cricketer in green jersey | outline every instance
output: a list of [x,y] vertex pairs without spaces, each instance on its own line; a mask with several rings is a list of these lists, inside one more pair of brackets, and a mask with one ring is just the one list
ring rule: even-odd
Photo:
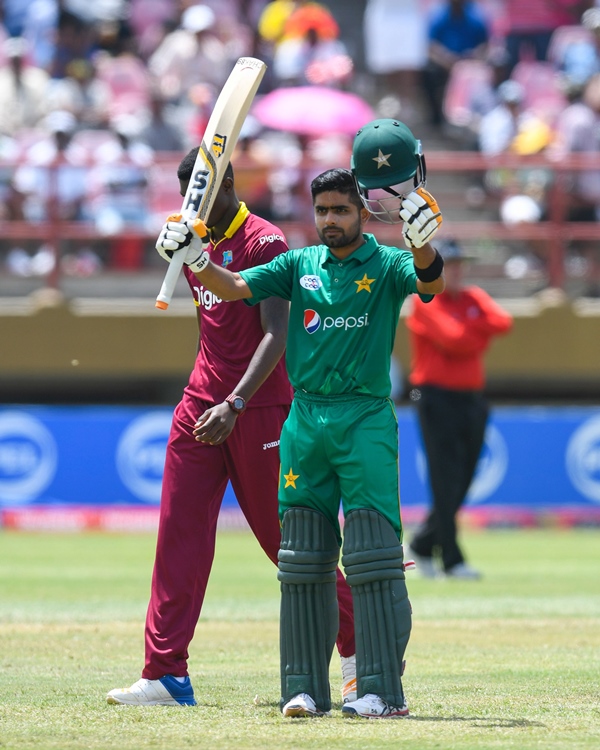
[[[278,578],[281,585],[280,645],[281,665],[281,708],[284,716],[322,716],[330,711],[329,665],[338,628],[335,575],[341,543],[338,515],[341,503],[345,519],[342,563],[352,591],[355,615],[358,700],[342,705],[344,715],[371,718],[399,718],[409,714],[401,682],[403,658],[411,630],[411,611],[405,583],[399,498],[397,418],[390,395],[390,361],[401,305],[409,294],[417,293],[426,301],[444,289],[443,260],[429,242],[441,224],[441,215],[433,197],[422,188],[420,146],[406,126],[399,128],[395,121],[378,121],[359,132],[353,153],[353,171],[338,168],[319,175],[311,184],[316,229],[323,244],[284,253],[270,263],[234,274],[210,262],[202,243],[203,223],[182,226],[171,238],[186,250],[186,262],[206,287],[223,299],[246,299],[251,305],[274,295],[291,301],[286,363],[295,393],[291,411],[281,433],[279,503],[282,532]],[[363,231],[371,213],[365,204],[375,184],[361,185],[361,162],[370,158],[379,168],[394,165],[394,154],[408,158],[411,183],[408,194],[392,189],[396,210],[387,201],[383,214],[402,224],[407,250],[380,245],[374,236]],[[407,165],[388,174],[388,183],[401,188]]]

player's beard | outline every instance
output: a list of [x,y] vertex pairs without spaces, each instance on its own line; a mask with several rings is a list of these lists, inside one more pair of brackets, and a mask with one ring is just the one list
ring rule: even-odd
[[[317,232],[323,244],[330,248],[341,248],[349,246],[355,243],[358,238],[362,236],[361,220],[359,216],[354,224],[345,230],[340,227],[327,227],[323,229],[317,228]],[[326,235],[327,230],[331,230],[332,234]]]

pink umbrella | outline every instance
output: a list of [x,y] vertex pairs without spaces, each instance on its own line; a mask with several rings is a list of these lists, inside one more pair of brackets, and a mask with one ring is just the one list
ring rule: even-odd
[[352,135],[365,124],[375,118],[375,113],[368,103],[355,94],[320,86],[307,86],[276,89],[265,96],[253,107],[253,115],[264,127],[305,135],[322,135],[330,133],[342,133]]

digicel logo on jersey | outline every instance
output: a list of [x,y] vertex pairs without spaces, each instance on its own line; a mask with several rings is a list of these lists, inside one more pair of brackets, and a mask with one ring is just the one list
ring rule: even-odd
[[201,306],[208,310],[210,310],[214,305],[222,302],[223,300],[202,286],[200,287],[194,287],[196,295],[196,306]]
[[304,328],[309,334],[313,334],[320,328],[322,322],[324,331],[333,328],[346,330],[364,327],[369,325],[368,313],[360,317],[349,316],[345,317],[341,316],[335,318],[328,316],[322,320],[319,314],[314,310],[308,309],[304,311]]

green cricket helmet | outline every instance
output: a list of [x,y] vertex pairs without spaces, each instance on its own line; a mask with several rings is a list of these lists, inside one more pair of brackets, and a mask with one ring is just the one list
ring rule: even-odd
[[354,140],[351,159],[351,169],[355,178],[361,199],[365,207],[378,219],[386,223],[402,223],[399,213],[403,199],[412,191],[426,185],[426,167],[420,140],[416,139],[409,128],[402,122],[392,119],[378,119],[369,123],[359,130]]

